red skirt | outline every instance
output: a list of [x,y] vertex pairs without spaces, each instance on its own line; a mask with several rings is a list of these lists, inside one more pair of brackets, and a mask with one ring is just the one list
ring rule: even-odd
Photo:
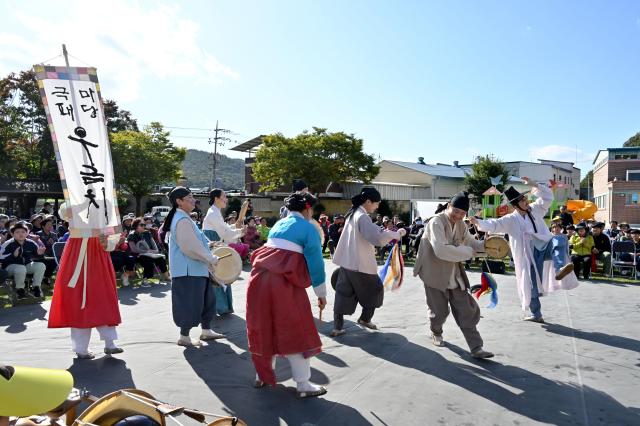
[[[117,326],[121,321],[116,284],[115,274],[109,253],[103,249],[97,237],[88,239],[87,250],[87,283],[84,282],[84,264],[82,268],[76,285],[73,289],[68,285],[74,273],[79,256],[82,238],[70,238],[66,243],[55,283],[48,324],[49,328],[71,327],[78,328],[91,328],[99,326]],[[86,296],[85,307],[82,309],[83,295],[86,284]]]
[[297,353],[303,353],[306,358],[321,352],[321,342],[314,321],[308,295],[305,289],[311,285],[309,274],[304,256],[298,253],[263,246],[255,251],[252,257],[252,268],[247,291],[247,310],[246,319],[249,348],[257,372],[261,380],[274,386],[276,382],[270,359],[275,355],[285,355]]

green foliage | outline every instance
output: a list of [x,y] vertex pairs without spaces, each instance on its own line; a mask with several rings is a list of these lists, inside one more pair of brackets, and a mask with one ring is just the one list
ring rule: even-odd
[[279,133],[263,137],[263,144],[257,152],[255,162],[253,166],[253,178],[260,183],[263,190],[272,191],[281,186],[289,187],[294,179],[300,178],[306,181],[313,192],[323,192],[330,182],[344,182],[351,179],[358,180],[368,183],[378,174],[379,169],[375,164],[374,156],[363,153],[363,140],[357,138],[352,134],[341,132],[330,133],[325,129],[313,127],[313,132],[306,131],[293,138],[287,138]]
[[113,133],[123,131],[139,131],[137,120],[134,119],[129,111],[120,109],[114,100],[104,100],[103,105],[107,128],[109,133]]
[[500,176],[502,181],[497,187],[498,190],[503,191],[505,185],[509,178],[509,172],[500,160],[491,155],[480,156],[476,157],[471,169],[471,174],[465,175],[465,182],[469,193],[474,195],[477,199],[481,198],[483,193],[492,186],[490,178]]
[[[207,187],[211,184],[212,157],[211,153],[204,151],[190,149],[187,150],[185,159],[182,165],[182,169],[184,174],[188,179],[190,187]],[[240,189],[244,188],[244,170],[245,172],[244,160],[232,158],[218,154],[217,167],[216,176],[222,180],[222,189],[228,190],[233,189]]]
[[24,178],[58,179],[58,172],[50,133],[43,105],[40,96],[34,72],[30,70],[18,74],[12,73],[0,80],[0,156],[3,160],[0,164],[0,177]]
[[586,188],[587,192],[587,194],[593,194],[593,170],[590,170],[581,181],[580,184],[580,188]]
[[185,157],[185,150],[174,146],[169,140],[169,132],[165,131],[160,123],[154,121],[141,132],[127,130],[111,134],[112,144],[112,153],[116,183],[122,188],[136,198],[136,214],[141,214],[141,198],[153,191],[155,185],[162,182],[175,181],[181,173],[180,166]]
[[[57,180],[59,177],[52,140],[34,72],[30,70],[16,74],[12,73],[0,80],[0,156],[3,160],[0,164],[0,177],[27,178],[37,178],[45,180]],[[136,121],[131,116],[129,111],[119,109],[115,101],[104,100],[104,109],[108,127],[111,132],[126,130],[138,130]]]
[[623,147],[635,147],[640,146],[640,131],[633,136],[631,137],[626,141],[624,142]]

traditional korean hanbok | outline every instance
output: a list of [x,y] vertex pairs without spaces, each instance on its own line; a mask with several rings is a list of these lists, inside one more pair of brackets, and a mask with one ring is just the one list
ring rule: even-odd
[[291,362],[293,378],[298,384],[308,383],[310,375],[309,358],[321,352],[321,342],[313,320],[311,307],[306,289],[312,285],[317,297],[326,297],[324,262],[322,257],[320,237],[315,227],[298,212],[290,212],[287,217],[278,221],[270,231],[267,242],[252,255],[252,268],[247,291],[247,328],[249,348],[260,381],[275,386],[276,380],[272,364],[276,355],[284,356]]

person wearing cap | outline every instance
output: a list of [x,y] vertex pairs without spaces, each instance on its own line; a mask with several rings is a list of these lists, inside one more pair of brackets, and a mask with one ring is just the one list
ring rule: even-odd
[[[96,357],[89,349],[92,331],[94,327],[104,343],[104,353],[108,355],[122,353],[123,349],[117,346],[115,342],[118,338],[117,326],[121,323],[115,273],[109,252],[113,249],[114,244],[109,242],[107,237],[103,235],[96,237],[75,237],[77,231],[71,222],[70,238],[66,241],[56,277],[49,313],[48,328],[69,328],[72,348],[78,359],[92,359]],[[72,209],[66,207],[66,203],[62,203],[59,208],[59,217],[70,222]]]
[[[293,182],[292,189],[293,193],[304,194],[308,192],[308,185],[304,180],[300,179],[295,179]],[[285,204],[280,208],[279,215],[281,219],[287,216],[289,212]]]
[[593,261],[597,260],[603,262],[603,273],[608,275],[611,271],[611,240],[603,231],[605,226],[603,222],[596,222],[592,228],[592,235],[594,242],[594,246],[592,250]]
[[334,337],[344,334],[344,315],[350,315],[354,313],[358,304],[362,305],[362,312],[358,320],[358,324],[371,329],[377,329],[376,325],[371,322],[375,309],[382,306],[384,294],[384,288],[378,275],[375,247],[383,247],[392,240],[400,240],[407,232],[403,229],[396,231],[383,230],[373,223],[369,215],[373,213],[379,206],[381,199],[380,193],[374,187],[364,187],[361,193],[351,198],[352,206],[345,217],[345,224],[333,257],[333,263],[339,267],[335,289],[334,312],[334,328],[330,335]]
[[631,230],[630,225],[626,222],[621,222],[620,225],[620,231],[616,238],[616,241],[628,241],[632,239],[630,232]]
[[21,222],[17,222],[10,229],[11,238],[6,241],[0,248],[0,260],[2,267],[6,271],[8,275],[13,277],[18,298],[22,299],[26,297],[25,282],[27,274],[33,274],[32,289],[34,296],[38,298],[42,297],[41,283],[45,273],[46,268],[45,264],[35,260],[44,254],[46,250],[44,246],[40,247],[34,242],[27,238],[28,233],[28,229],[25,223]]
[[560,218],[563,229],[570,225],[573,225],[573,217],[571,213],[567,209],[565,205],[561,205],[563,206],[560,206]]
[[327,215],[322,213],[319,217],[319,224],[322,230],[323,234],[323,253],[326,252],[329,242],[329,234],[328,229],[331,224]]
[[509,243],[514,259],[518,293],[523,311],[529,309],[530,313],[524,316],[522,320],[544,323],[539,296],[558,289],[568,289],[577,286],[577,282],[572,273],[574,263],[568,262],[567,249],[567,239],[559,235],[553,235],[544,220],[553,200],[553,192],[547,187],[536,183],[525,177],[521,177],[525,184],[531,187],[532,194],[538,197],[533,203],[529,203],[525,193],[521,193],[511,186],[504,192],[508,201],[514,208],[513,212],[498,219],[481,220],[474,217],[470,218],[480,231],[509,234]]
[[246,319],[249,349],[257,374],[254,386],[277,385],[274,370],[276,356],[286,357],[291,366],[292,377],[296,384],[298,396],[303,398],[319,396],[327,392],[325,388],[311,383],[310,358],[321,352],[322,344],[315,325],[306,288],[311,286],[318,300],[318,305],[322,310],[326,305],[326,277],[319,233],[310,221],[317,199],[310,194],[293,193],[284,201],[289,213],[287,217],[278,221],[271,230],[267,242],[255,251],[252,257],[252,269],[247,288]]
[[[210,270],[214,269],[218,261],[218,257],[211,254],[209,247],[209,241],[203,233],[190,218],[190,213],[194,210],[196,202],[190,190],[179,186],[173,189],[167,194],[172,207],[167,216],[163,226],[164,232],[169,232],[169,261],[172,285],[172,311],[174,323],[180,328],[180,335],[177,343],[181,346],[197,346],[201,344],[200,340],[223,339],[224,335],[214,332],[211,328],[211,323],[215,317],[216,307],[216,298],[213,286],[210,281]],[[202,330],[199,340],[190,338],[190,329],[201,324]]]
[[427,220],[413,270],[413,276],[419,276],[424,283],[432,341],[434,345],[440,347],[444,346],[443,333],[443,325],[451,311],[464,336],[473,357],[481,359],[493,357],[493,353],[483,350],[483,341],[477,328],[480,318],[480,309],[475,299],[469,292],[470,284],[464,268],[461,263],[474,257],[480,253],[484,253],[484,241],[478,240],[472,235],[463,220],[469,209],[469,197],[467,192],[459,192],[453,196],[449,202],[438,206],[436,214]]
[[612,220],[611,222],[610,220],[610,228],[605,230],[604,232],[611,240],[615,240],[620,232],[620,230],[618,227],[618,223],[616,220]]
[[592,250],[594,246],[594,238],[589,234],[587,225],[584,223],[579,223],[576,227],[576,233],[571,238],[569,242],[572,246],[571,253],[571,259],[574,265],[575,276],[579,279],[580,270],[582,269],[584,279],[587,280],[590,278],[592,257],[591,256]]
[[41,225],[42,220],[44,219],[44,215],[42,214],[36,214],[31,217],[30,223],[32,227],[31,233],[36,234],[40,231],[42,230]]
[[[249,255],[249,246],[239,241],[245,232],[245,227],[240,227],[232,226],[225,222],[222,215],[221,210],[226,209],[228,201],[225,191],[219,188],[215,188],[209,192],[209,208],[202,224],[202,228],[205,236],[212,242],[223,241],[239,253],[241,258],[244,259]],[[216,309],[218,314],[222,315],[234,312],[233,305],[232,289],[230,285],[221,284],[215,287],[216,301],[217,305]]]
[[129,213],[122,218],[122,225],[123,231],[127,232],[127,234],[133,230],[132,227],[132,223],[135,218],[135,216],[133,213]]

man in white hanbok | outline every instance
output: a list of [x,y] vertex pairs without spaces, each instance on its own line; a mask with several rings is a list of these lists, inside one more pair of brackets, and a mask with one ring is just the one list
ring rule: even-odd
[[509,235],[509,242],[514,260],[518,292],[523,310],[529,309],[531,313],[524,316],[524,321],[544,322],[539,297],[556,290],[575,288],[578,284],[573,269],[573,265],[568,259],[566,235],[552,235],[544,219],[553,200],[553,193],[549,188],[533,182],[528,177],[523,177],[524,182],[532,188],[531,193],[538,197],[531,205],[524,194],[511,187],[504,191],[508,201],[516,209],[511,213],[498,219],[480,220],[470,216],[470,221],[477,226],[479,230],[491,233],[503,233]]

